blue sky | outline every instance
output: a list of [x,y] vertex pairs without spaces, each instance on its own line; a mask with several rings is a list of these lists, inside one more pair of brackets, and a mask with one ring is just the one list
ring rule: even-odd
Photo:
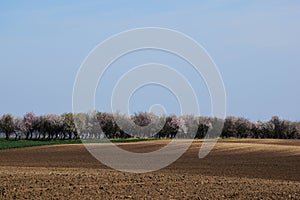
[[[9,113],[20,116],[27,112],[32,111],[38,114],[55,113],[59,114],[72,111],[72,90],[77,71],[88,53],[99,43],[112,35],[125,30],[133,28],[154,26],[168,28],[180,31],[192,37],[206,49],[217,65],[223,78],[227,95],[227,115],[242,116],[252,120],[268,120],[271,116],[276,115],[289,120],[300,120],[300,87],[298,87],[300,71],[300,25],[300,1],[292,1],[167,1],[32,1],[1,1],[0,6],[0,114]],[[154,61],[168,64],[178,69],[187,64],[169,55],[157,52],[146,51],[130,55],[114,64],[99,88],[104,87],[106,92],[97,95],[97,105],[100,110],[108,110],[110,92],[118,76],[134,65]],[[133,97],[130,106],[132,112],[146,109],[153,103],[165,104],[168,113],[178,113],[178,104],[171,94],[159,88],[150,86],[140,89]],[[201,103],[201,108],[203,115],[209,115],[209,97],[202,80],[194,76],[187,66],[181,71],[191,82],[195,87]]]

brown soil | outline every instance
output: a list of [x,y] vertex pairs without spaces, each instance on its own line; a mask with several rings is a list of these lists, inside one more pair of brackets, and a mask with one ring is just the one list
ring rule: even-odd
[[[134,174],[115,171],[103,165],[89,154],[83,145],[63,145],[34,147],[19,149],[4,150],[0,151],[0,199],[300,199],[300,140],[220,140],[210,154],[205,159],[199,159],[198,154],[202,141],[194,142],[188,151],[178,160],[168,167],[157,172],[142,174]],[[150,141],[137,143],[117,144],[124,149],[135,152],[148,152],[166,145],[169,141]]]

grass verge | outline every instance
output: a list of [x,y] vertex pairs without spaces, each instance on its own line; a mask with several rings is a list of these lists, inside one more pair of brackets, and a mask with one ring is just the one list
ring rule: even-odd
[[[36,146],[50,145],[69,144],[82,144],[82,141],[80,140],[52,140],[48,141],[32,140],[17,140],[11,139],[7,140],[3,138],[0,138],[0,150],[16,148],[20,148]],[[128,139],[111,139],[110,142],[115,143],[119,143],[138,142],[152,140],[158,140],[155,138],[130,138]],[[110,141],[102,139],[104,140],[98,139],[100,140],[84,140],[84,143],[107,143]]]

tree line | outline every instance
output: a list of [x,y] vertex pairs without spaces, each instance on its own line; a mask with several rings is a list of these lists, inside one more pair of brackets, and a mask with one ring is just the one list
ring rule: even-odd
[[213,138],[217,137],[228,138],[264,138],[287,139],[300,139],[300,123],[283,120],[276,116],[272,117],[269,121],[265,122],[258,121],[252,122],[244,118],[238,117],[228,117],[224,119],[186,115],[178,117],[174,115],[166,116],[157,116],[151,113],[142,112],[129,116],[125,115],[100,112],[72,114],[74,113],[65,113],[61,115],[48,114],[48,115],[36,116],[32,111],[25,114],[22,118],[16,117],[10,114],[5,114],[0,117],[0,133],[7,139],[13,138],[16,140],[20,139],[31,140],[67,140],[87,139],[118,138],[129,138],[133,137],[144,138],[150,137],[159,138],[196,138],[201,139],[206,137]]

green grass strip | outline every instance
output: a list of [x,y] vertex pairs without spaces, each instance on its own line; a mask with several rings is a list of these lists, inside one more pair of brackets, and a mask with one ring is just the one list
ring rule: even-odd
[[[20,148],[37,146],[50,145],[69,144],[82,144],[82,141],[80,140],[47,140],[42,141],[40,140],[17,140],[11,139],[7,140],[3,138],[0,138],[0,150],[16,148]],[[158,140],[155,138],[131,138],[127,139],[111,139],[110,138],[110,142],[115,143],[122,143],[137,142],[153,140]],[[84,143],[108,143],[109,141],[104,139],[99,139],[95,140],[83,140]]]

